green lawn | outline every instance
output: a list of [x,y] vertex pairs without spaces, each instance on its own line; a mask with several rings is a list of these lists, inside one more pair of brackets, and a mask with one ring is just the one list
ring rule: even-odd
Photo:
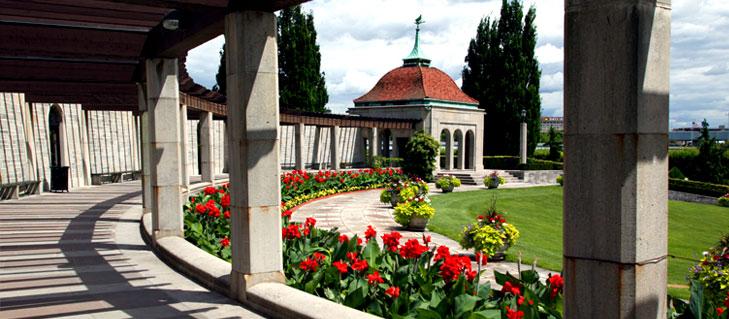
[[[429,224],[428,229],[458,240],[464,225],[471,222],[489,206],[493,196],[497,196],[497,209],[507,212],[507,220],[519,229],[521,236],[518,243],[508,251],[508,259],[515,260],[520,252],[525,263],[532,263],[536,257],[537,264],[544,268],[557,271],[562,270],[562,215],[563,203],[561,186],[512,189],[481,190],[432,196],[432,203],[436,210],[436,214]],[[683,298],[688,298],[688,290],[680,287],[686,285],[685,279],[689,267],[700,258],[701,253],[716,243],[724,232],[729,231],[729,208],[724,208],[714,205],[669,201],[669,254],[675,257],[669,258],[669,291],[672,295]]]

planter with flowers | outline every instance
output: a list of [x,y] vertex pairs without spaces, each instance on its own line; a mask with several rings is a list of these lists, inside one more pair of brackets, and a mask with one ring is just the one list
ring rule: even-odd
[[495,204],[495,200],[485,215],[478,215],[477,221],[464,227],[462,237],[460,243],[464,249],[472,249],[485,255],[492,260],[503,260],[507,249],[515,244],[520,236],[520,233],[514,225],[507,223],[503,214],[496,211]]
[[441,189],[443,193],[448,193],[453,191],[455,187],[460,187],[461,185],[461,181],[457,177],[453,176],[446,175],[441,177],[437,180],[435,184],[436,188]]
[[718,206],[729,207],[729,193],[728,193],[717,199],[717,204],[720,205]]
[[380,195],[380,201],[384,203],[390,203],[394,209],[399,203],[401,203],[412,200],[418,197],[427,196],[429,191],[428,186],[425,182],[419,179],[413,180],[400,179],[390,184]]
[[395,221],[401,225],[415,231],[424,231],[427,225],[429,219],[435,215],[435,209],[430,204],[430,200],[426,197],[418,197],[414,199],[399,204],[395,207],[394,214]]
[[490,189],[494,189],[499,187],[498,186],[506,183],[506,181],[503,177],[499,176],[497,172],[495,171],[485,177],[483,181],[485,186]]

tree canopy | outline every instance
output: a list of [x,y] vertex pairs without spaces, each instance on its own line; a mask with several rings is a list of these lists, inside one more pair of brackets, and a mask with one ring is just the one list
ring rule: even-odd
[[532,6],[524,16],[521,2],[517,0],[503,0],[499,19],[483,18],[477,28],[476,37],[471,40],[465,61],[467,65],[463,70],[463,91],[481,102],[479,107],[486,111],[484,152],[491,155],[501,155],[518,154],[519,140],[519,125],[522,121],[522,110],[526,111],[525,119],[528,125],[528,153],[532,155],[540,137],[541,99],[539,93],[541,72],[538,61],[535,56],[536,38],[537,34],[535,25],[536,9]]
[[[321,70],[321,57],[318,44],[316,43],[317,35],[314,25],[313,13],[303,13],[300,5],[281,10],[277,18],[277,33],[279,76],[279,102],[280,108],[312,112],[328,112],[325,106],[329,98],[325,83],[325,75]],[[222,47],[221,58],[219,69],[216,78],[217,84],[214,89],[224,94],[226,93],[225,46]]]

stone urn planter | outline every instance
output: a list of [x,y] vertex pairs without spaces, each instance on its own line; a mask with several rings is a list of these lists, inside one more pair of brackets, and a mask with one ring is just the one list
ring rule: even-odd
[[454,185],[451,184],[447,186],[442,188],[441,189],[443,193],[449,193],[453,191],[454,189]]
[[395,194],[393,194],[391,198],[391,204],[394,209],[397,206],[398,202],[398,200],[399,196]]
[[490,257],[489,258],[490,261],[503,261],[505,258],[505,252],[509,249],[510,245],[506,244],[500,248]]
[[500,184],[499,180],[497,179],[489,179],[487,186],[488,189],[497,189]]
[[419,217],[414,217],[412,218],[411,218],[410,222],[407,228],[408,230],[417,231],[424,231],[426,227],[429,220],[430,219]]

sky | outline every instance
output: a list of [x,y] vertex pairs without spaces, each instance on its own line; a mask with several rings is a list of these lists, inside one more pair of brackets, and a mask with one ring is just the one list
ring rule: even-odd
[[[414,38],[414,19],[421,14],[426,22],[421,28],[421,49],[432,61],[431,65],[448,73],[460,87],[462,70],[469,42],[474,37],[479,21],[486,16],[498,17],[502,0],[314,0],[303,5],[304,11],[313,12],[322,58],[322,70],[325,74],[329,98],[328,108],[334,113],[344,113],[353,105],[352,100],[364,94],[374,86],[379,78],[391,69],[401,66],[402,60],[412,49]],[[670,94],[669,127],[687,127],[706,118],[712,127],[729,124],[729,0],[672,0],[672,8]],[[532,5],[536,6],[538,40],[536,54],[542,68],[541,91],[543,116],[563,116],[563,22],[564,0],[524,0],[525,9]],[[214,86],[219,60],[219,51],[225,39],[220,36],[190,51],[187,61],[188,71],[196,82],[209,87]]]

